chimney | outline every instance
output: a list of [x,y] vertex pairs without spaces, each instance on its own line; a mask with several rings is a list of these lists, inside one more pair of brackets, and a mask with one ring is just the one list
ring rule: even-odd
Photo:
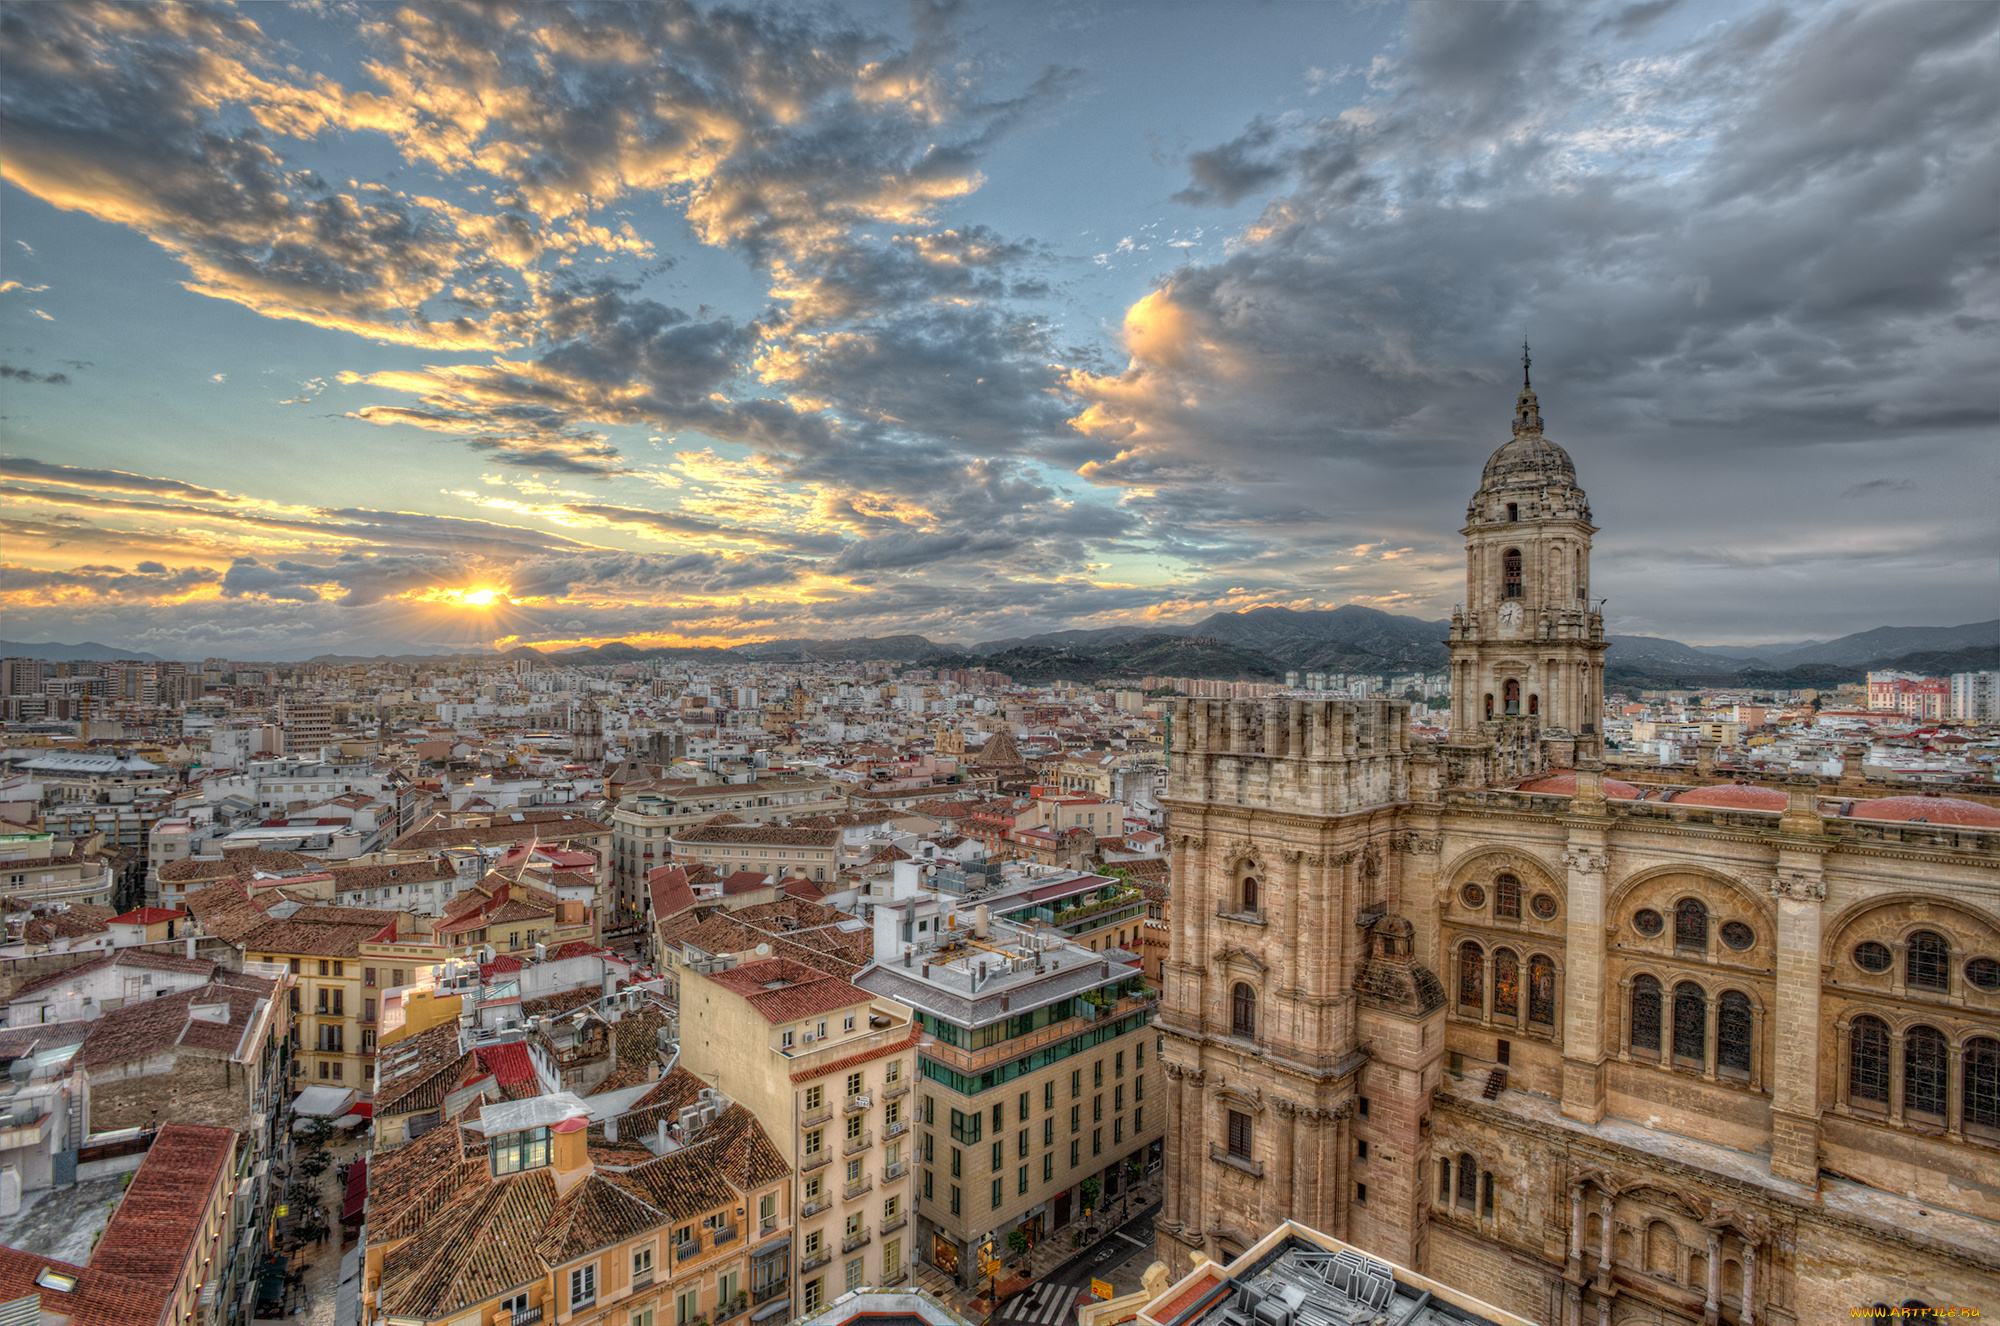
[[564,1195],[593,1172],[587,1148],[588,1116],[577,1116],[553,1125],[551,1169],[559,1195]]
[[665,1118],[661,1117],[657,1122],[655,1151],[661,1155],[667,1154],[668,1146],[668,1126]]
[[618,1141],[618,1130],[617,1117],[613,1115],[608,1117],[605,1122],[605,1140],[609,1143]]
[[185,957],[189,960],[194,960],[196,956],[196,936],[191,932],[185,936]]

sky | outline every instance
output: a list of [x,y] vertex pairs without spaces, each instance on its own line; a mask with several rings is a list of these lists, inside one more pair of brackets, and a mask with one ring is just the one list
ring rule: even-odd
[[626,641],[660,646],[915,633],[958,643],[1079,627],[1181,625],[1250,606],[1365,606],[1436,619],[1465,597],[1460,524],[1486,455],[1507,440],[1525,340],[1549,437],[1571,452],[1599,525],[1592,575],[1612,631],[1710,643],[1789,641],[2000,616],[2000,40],[2000,4],[1050,3],[706,5],[664,2],[575,6],[0,4],[0,622],[9,641],[96,641],[171,658],[272,658]]

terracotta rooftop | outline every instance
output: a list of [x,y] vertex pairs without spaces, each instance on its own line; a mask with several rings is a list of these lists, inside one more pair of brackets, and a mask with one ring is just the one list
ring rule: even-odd
[[772,1025],[781,1025],[835,1009],[868,1003],[872,996],[841,979],[792,959],[773,957],[710,974],[708,980],[743,997]]
[[238,1135],[235,1128],[167,1123],[161,1129],[92,1252],[90,1266],[166,1292],[175,1286],[195,1250],[204,1217],[218,1187],[226,1184]]

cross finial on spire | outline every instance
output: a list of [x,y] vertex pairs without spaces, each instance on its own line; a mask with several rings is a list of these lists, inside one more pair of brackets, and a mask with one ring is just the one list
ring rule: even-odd
[[1529,377],[1529,370],[1531,363],[1528,343],[1524,337],[1523,350],[1524,388],[1528,388],[1531,384]]

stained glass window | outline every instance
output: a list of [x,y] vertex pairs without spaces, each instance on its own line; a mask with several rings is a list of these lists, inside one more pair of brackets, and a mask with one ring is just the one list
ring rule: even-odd
[[1483,951],[1477,943],[1468,940],[1460,947],[1460,976],[1459,999],[1461,1006],[1476,1011],[1482,1009],[1484,977]]
[[1630,1044],[1633,1049],[1657,1052],[1661,1049],[1662,993],[1660,982],[1650,975],[1639,975],[1634,981],[1631,998],[1632,1002]]
[[1719,933],[1723,943],[1733,950],[1742,951],[1749,949],[1754,944],[1755,936],[1753,929],[1744,922],[1732,920],[1724,923],[1721,927]]
[[1517,878],[1509,874],[1501,874],[1495,880],[1495,915],[1500,918],[1518,920],[1521,915],[1521,886]]
[[1485,889],[1477,883],[1466,883],[1461,892],[1461,896],[1464,903],[1468,908],[1477,909],[1484,906],[1486,898]]
[[1458,1204],[1469,1209],[1475,1204],[1478,1180],[1478,1169],[1475,1157],[1469,1153],[1462,1153],[1459,1158],[1457,1198]]
[[1707,1023],[1706,995],[1699,985],[1684,981],[1675,987],[1673,1005],[1673,1053],[1676,1059],[1687,1059],[1699,1063],[1704,1060]]
[[1717,1047],[1718,1068],[1737,1070],[1747,1074],[1751,1070],[1752,1040],[1752,1016],[1749,998],[1740,991],[1726,991],[1721,995],[1718,1008]]
[[1850,1034],[1850,1068],[1849,1091],[1850,1099],[1877,1102],[1886,1105],[1889,1099],[1890,1041],[1886,1024],[1873,1016],[1860,1016],[1853,1022]]
[[1642,935],[1650,937],[1659,935],[1664,927],[1663,919],[1659,912],[1646,907],[1634,913],[1632,923],[1635,929]]
[[1942,991],[1948,988],[1948,947],[1944,939],[1934,932],[1920,931],[1910,935],[1908,946],[1908,967],[1907,986]]
[[1518,1015],[1519,984],[1519,969],[1517,955],[1510,949],[1502,948],[1495,951],[1494,966],[1493,1013],[1497,1016],[1514,1017]]
[[1553,1026],[1555,987],[1553,964],[1546,956],[1534,956],[1529,964],[1528,1001],[1528,1018],[1530,1022]]
[[1705,905],[1697,899],[1683,899],[1675,908],[1675,945],[1680,948],[1705,949],[1707,945],[1708,913]]
[[1531,910],[1538,919],[1545,920],[1553,919],[1557,915],[1558,906],[1556,901],[1551,895],[1544,893],[1537,893],[1531,901]]
[[1977,1038],[1967,1042],[1963,1068],[1962,1103],[1965,1123],[2000,1128],[2000,1039]]
[[1879,973],[1888,970],[1893,961],[1893,955],[1885,945],[1871,940],[1858,945],[1854,951],[1854,960],[1857,966],[1870,973]]
[[1905,1041],[1903,1080],[1903,1107],[1905,1111],[1941,1115],[1945,1114],[1948,1074],[1948,1051],[1943,1035],[1931,1027],[1919,1026],[1908,1031]]
[[1980,957],[1966,962],[1965,973],[1967,980],[1977,988],[1989,991],[2000,989],[2000,963],[1990,958]]

